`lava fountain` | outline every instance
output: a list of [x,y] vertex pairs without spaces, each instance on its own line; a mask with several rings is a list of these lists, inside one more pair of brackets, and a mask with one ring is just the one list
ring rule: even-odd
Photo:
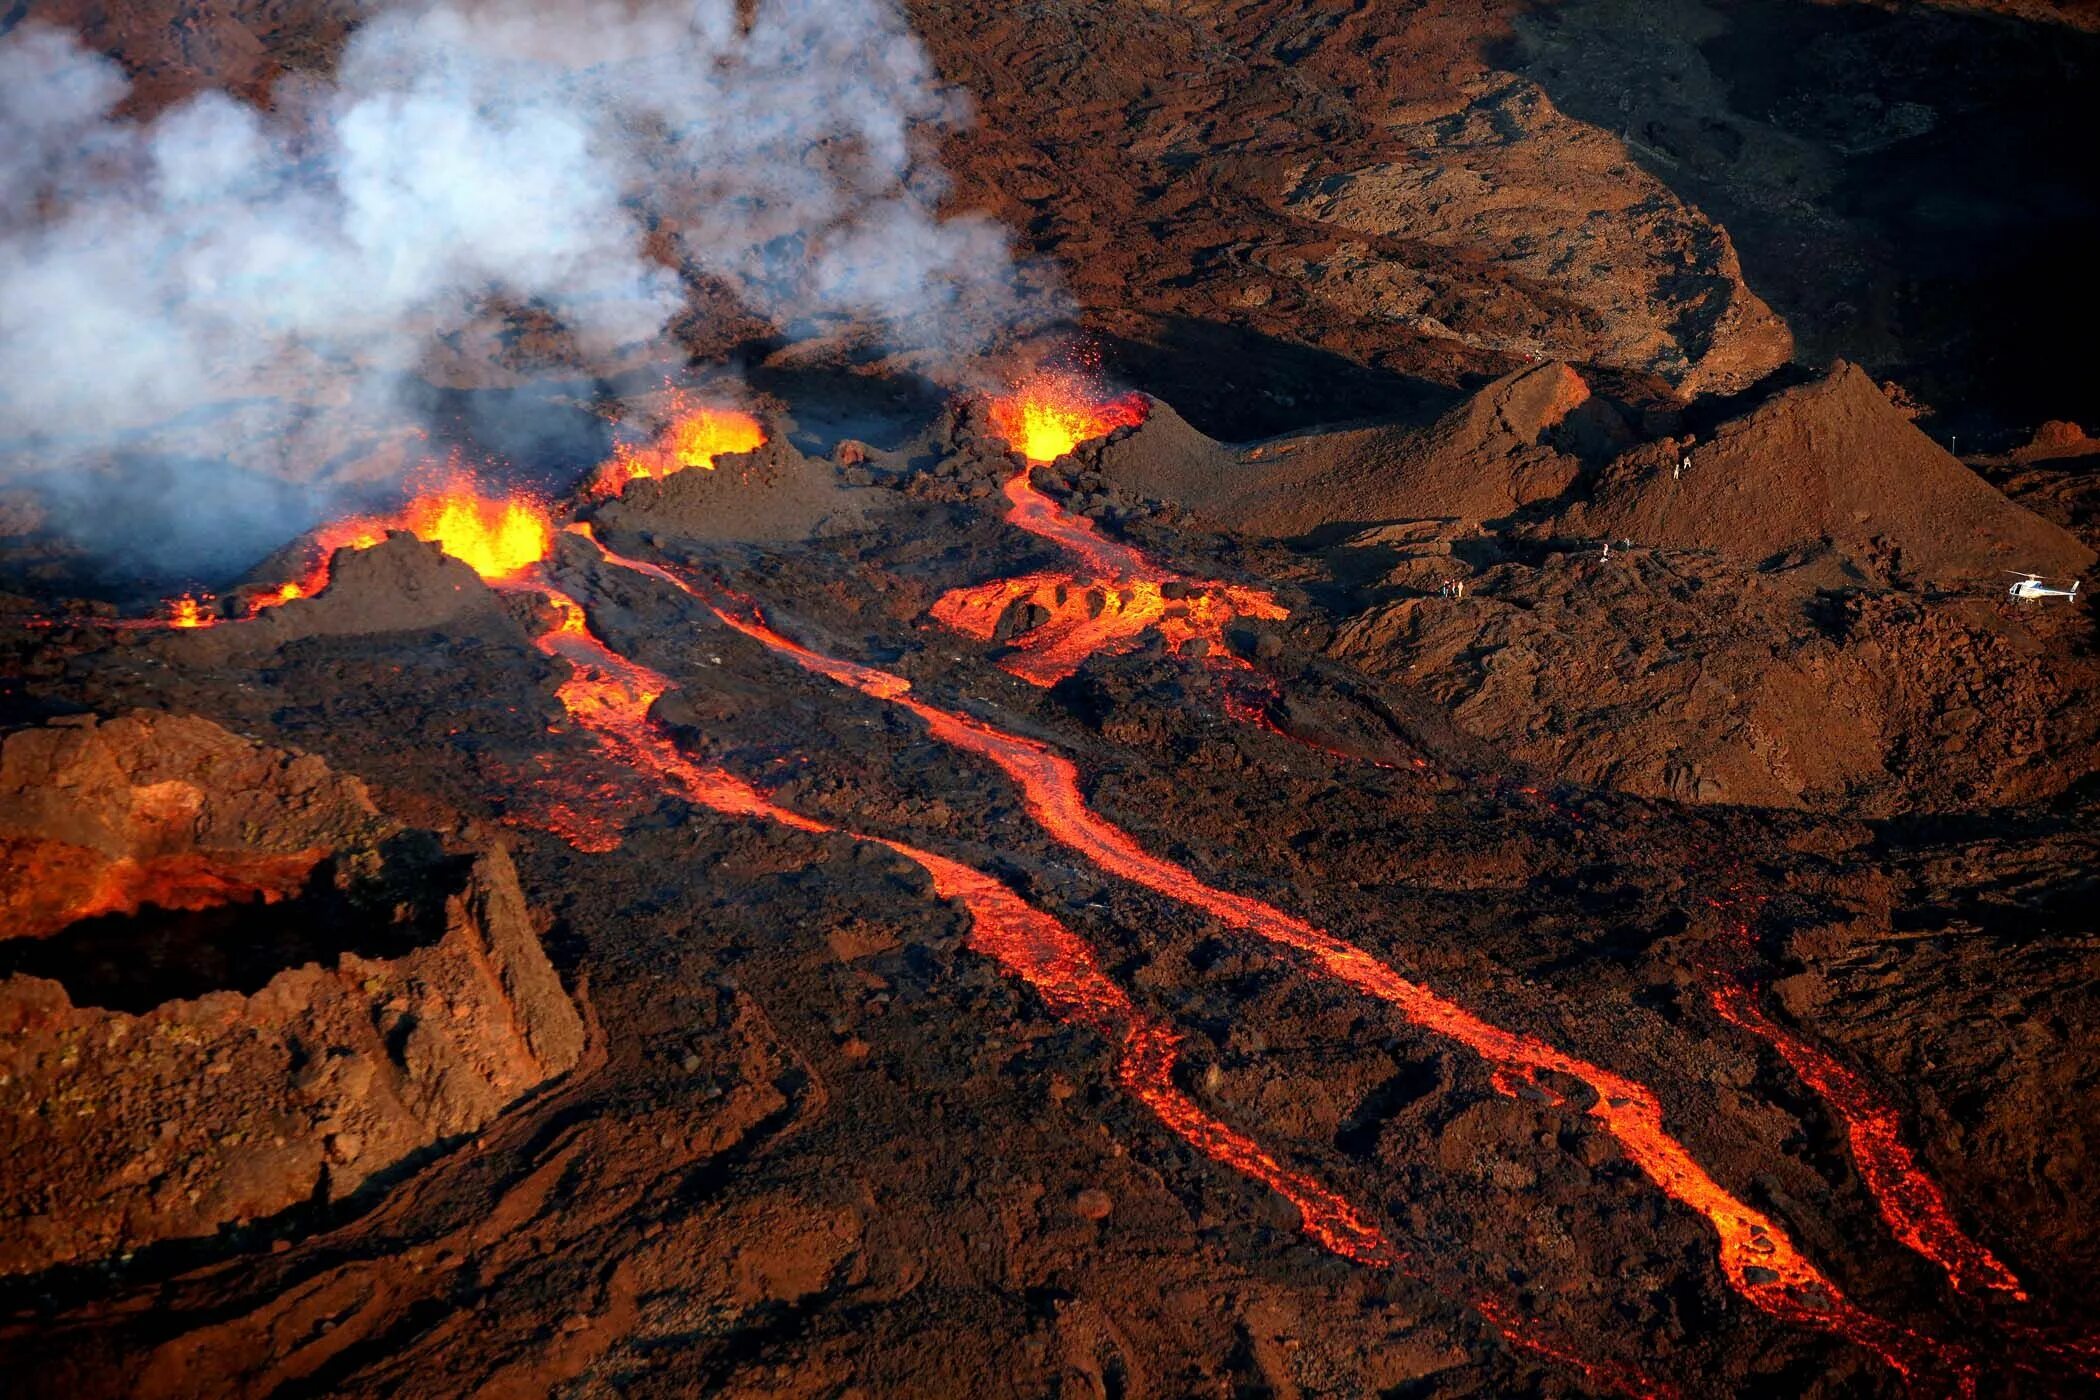
[[183,630],[210,627],[218,621],[218,616],[209,609],[210,596],[185,594],[168,601],[168,626]]
[[340,549],[363,550],[379,545],[391,531],[406,531],[470,566],[484,579],[494,583],[519,578],[547,555],[555,532],[547,507],[523,494],[490,495],[468,473],[454,472],[440,489],[415,497],[394,515],[350,517],[321,526],[310,537],[316,561],[301,579],[284,583],[250,600],[250,617],[268,608],[316,595],[328,585],[331,561]]
[[1252,586],[1186,579],[1158,565],[1136,548],[1103,536],[1092,520],[1066,510],[1032,483],[1032,466],[1061,457],[1079,443],[1144,421],[1146,402],[1135,394],[1107,400],[1091,393],[1080,375],[1035,375],[1010,395],[992,400],[990,415],[994,430],[1028,461],[1004,485],[1008,521],[1078,557],[1079,571],[1044,571],[951,590],[935,602],[930,614],[943,625],[981,642],[994,642],[1009,611],[1026,606],[1031,621],[1011,640],[1016,652],[999,663],[1011,674],[1044,688],[1070,675],[1091,655],[1126,651],[1155,629],[1173,652],[1185,653],[1194,641],[1215,666],[1242,666],[1223,646],[1225,625],[1239,616],[1278,621],[1289,615],[1267,590]]
[[587,492],[600,497],[619,496],[631,480],[664,478],[688,469],[713,470],[719,457],[754,451],[765,445],[769,438],[762,422],[749,412],[721,407],[688,405],[683,396],[674,392],[672,420],[646,445],[616,444],[613,455],[599,469]]
[[1105,436],[1118,428],[1140,426],[1148,415],[1145,400],[1135,393],[1106,397],[1089,377],[1079,373],[1039,370],[1016,383],[1008,393],[991,398],[988,417],[994,431],[1032,464],[1046,464],[1068,454],[1082,442]]

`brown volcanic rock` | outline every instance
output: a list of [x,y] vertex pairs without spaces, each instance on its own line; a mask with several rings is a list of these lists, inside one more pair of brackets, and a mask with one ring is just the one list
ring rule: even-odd
[[692,467],[664,477],[630,480],[619,497],[599,507],[594,516],[615,529],[664,532],[698,540],[756,543],[791,542],[859,529],[867,523],[879,499],[874,493],[854,489],[841,478],[839,466],[826,459],[805,457],[774,431],[765,445],[750,453],[722,455],[712,468]]
[[[1235,6],[1161,6],[1136,0],[1052,10],[921,0],[908,7],[944,75],[974,94],[983,118],[945,151],[963,203],[988,207],[1061,263],[1093,326],[1172,355],[1176,327],[1189,320],[1226,325],[1447,385],[1542,354],[1649,376],[1686,390],[1745,386],[1787,359],[1788,331],[1744,283],[1726,232],[1643,169],[1619,137],[1562,115],[1536,85],[1499,70],[1490,55],[1520,6],[1491,0],[1404,7],[1270,0]],[[1173,395],[1228,422],[1258,418],[1257,392],[1326,395],[1316,372],[1288,390],[1212,366],[1190,371]]]
[[113,855],[151,856],[192,849],[288,852],[367,837],[384,824],[360,780],[334,773],[317,757],[262,748],[201,718],[141,712],[109,720],[64,721],[11,734],[0,747],[0,833],[63,839]]
[[[1689,554],[1638,549],[1496,565],[1470,581],[1464,600],[1408,595],[1363,609],[1337,628],[1329,652],[1369,672],[1412,684],[1446,706],[1467,730],[1542,770],[1578,782],[1647,796],[1871,813],[1914,807],[1988,806],[2052,796],[2094,770],[2100,671],[2075,643],[2080,620],[2072,611],[2012,611],[1988,599],[1923,602],[1896,594],[1804,599],[1800,583]],[[1452,558],[1412,561],[1401,551],[1393,582],[1413,594],[1431,588],[1422,571],[1467,574]]]
[[[1745,387],[1789,358],[1794,344],[1785,326],[1746,286],[1728,234],[1629,163],[1623,140],[1561,114],[1540,89],[1522,80],[1484,95],[1462,111],[1394,128],[1406,156],[1344,173],[1306,180],[1284,201],[1286,211],[1375,241],[1340,247],[1313,275],[1311,295],[1358,318],[1392,321],[1430,338],[1461,340],[1503,352],[1561,358],[1660,375],[1688,394]],[[1448,283],[1421,270],[1417,250],[1449,251],[1503,249],[1484,315],[1477,299],[1455,307]]]
[[1861,369],[1841,362],[1820,382],[1783,392],[1693,449],[1681,474],[1671,453],[1659,448],[1630,453],[1602,474],[1589,499],[1564,513],[1565,533],[1681,548],[1704,548],[1753,566],[1796,551],[1828,545],[1866,577],[1892,584],[1974,588],[1997,582],[2001,569],[2073,576],[2094,563],[2094,553],[2065,531],[2013,504],[1916,428]]
[[1578,426],[1585,436],[1610,431],[1611,411],[1592,405],[1587,382],[1566,364],[1550,363],[1517,371],[1485,387],[1428,428],[1382,426],[1317,432],[1267,442],[1236,452],[1204,438],[1158,403],[1144,426],[1102,447],[1099,469],[1118,484],[1182,505],[1210,520],[1249,534],[1298,538],[1331,527],[1432,519],[1476,523],[1508,516],[1526,505],[1560,496],[1576,479],[1581,461],[1568,448]]
[[[383,821],[356,780],[332,775],[319,760],[247,743],[202,720],[147,714],[15,734],[6,742],[0,824],[31,836],[7,843],[10,882],[59,845],[141,872],[128,902],[94,901],[40,941],[0,940],[0,1027],[5,1031],[0,1096],[13,1129],[0,1149],[0,1272],[19,1273],[214,1231],[319,1199],[340,1199],[411,1154],[477,1129],[522,1095],[578,1062],[583,1024],[545,958],[509,857],[497,846],[445,853],[435,837]],[[304,845],[304,878],[286,889],[238,881],[261,856]]]
[[14,733],[0,747],[0,837],[8,856],[0,875],[0,903],[9,937],[40,936],[60,928],[86,906],[100,913],[133,912],[147,895],[216,901],[229,893],[258,892],[281,896],[299,887],[326,848],[373,841],[383,825],[361,782],[332,773],[320,759],[260,748],[201,718],[140,713],[100,723],[61,723]]
[[[408,532],[396,530],[370,549],[339,548],[330,559],[327,586],[311,596],[267,607],[255,616],[207,628],[172,632],[154,639],[173,656],[194,662],[214,662],[264,652],[306,638],[363,636],[432,630],[499,634],[522,639],[523,633],[500,597],[470,566]],[[297,563],[306,553],[296,544],[257,570],[257,577],[274,582],[298,573]],[[273,586],[253,590],[267,596]]]

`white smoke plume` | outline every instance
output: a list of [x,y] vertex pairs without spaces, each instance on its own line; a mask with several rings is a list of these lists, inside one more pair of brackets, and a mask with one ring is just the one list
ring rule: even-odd
[[499,308],[529,305],[555,318],[588,363],[672,353],[664,336],[685,302],[680,279],[648,250],[652,229],[674,228],[684,261],[789,334],[853,323],[955,366],[1028,315],[1003,228],[979,215],[944,216],[932,141],[964,116],[891,0],[760,0],[741,17],[736,0],[443,1],[388,6],[353,34],[332,77],[281,81],[266,110],[211,92],[141,121],[115,115],[129,88],[119,68],[57,29],[26,23],[0,43],[0,486],[56,492],[59,518],[136,519],[179,555],[191,535],[229,551],[269,544],[327,512],[336,420],[352,408],[368,423],[405,413],[403,385],[443,338],[486,325]]

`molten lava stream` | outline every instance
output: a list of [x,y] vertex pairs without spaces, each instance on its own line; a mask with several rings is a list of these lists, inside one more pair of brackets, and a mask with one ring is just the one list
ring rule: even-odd
[[1303,1231],[1332,1253],[1362,1265],[1380,1267],[1398,1264],[1399,1255],[1380,1230],[1346,1201],[1305,1176],[1283,1166],[1250,1139],[1205,1112],[1173,1084],[1173,1073],[1179,1053],[1177,1036],[1146,1017],[1098,967],[1091,947],[1052,916],[1025,903],[1002,883],[978,871],[893,840],[874,838],[926,869],[939,896],[963,901],[973,918],[969,946],[989,956],[1030,985],[1059,1017],[1094,1030],[1117,1045],[1118,1080],[1169,1128],[1204,1156],[1263,1183],[1298,1208]]
[[1941,1268],[1957,1290],[1990,1289],[2024,1302],[2028,1297],[2011,1271],[1986,1248],[1969,1237],[1956,1222],[1939,1188],[1921,1169],[1902,1138],[1899,1116],[1845,1065],[1765,1016],[1752,989],[1732,980],[1711,990],[1712,1005],[1722,1018],[1773,1046],[1803,1084],[1820,1096],[1844,1125],[1854,1161],[1892,1234],[1904,1245]]
[[[1029,905],[994,878],[894,839],[847,834],[878,842],[925,869],[939,896],[960,901],[971,915],[969,945],[1033,987],[1056,1016],[1098,1032],[1116,1047],[1118,1078],[1162,1123],[1203,1155],[1266,1185],[1298,1209],[1304,1231],[1328,1250],[1362,1265],[1391,1265],[1399,1258],[1380,1230],[1345,1200],[1280,1163],[1252,1141],[1199,1108],[1172,1080],[1179,1049],[1174,1033],[1152,1021],[1097,966],[1091,947],[1054,917]],[[669,687],[665,677],[614,652],[590,633],[583,609],[567,596],[549,589],[558,624],[537,640],[542,652],[569,662],[571,674],[557,692],[564,709],[621,764],[654,775],[664,786],[693,802],[723,814],[771,820],[813,834],[840,829],[779,806],[739,777],[692,762],[649,717],[650,706]]]
[[[1817,1095],[1841,1123],[1862,1181],[1896,1240],[1940,1268],[1957,1290],[1986,1289],[2023,1303],[2029,1298],[2010,1268],[1961,1229],[1937,1184],[1924,1172],[1903,1140],[1899,1115],[1868,1083],[1826,1052],[1772,1020],[1761,1007],[1756,985],[1747,972],[1711,971],[1718,983],[1709,991],[1712,1003],[1720,1017],[1774,1048],[1804,1086]],[[1707,901],[1732,919],[1732,941],[1746,962],[1756,947],[1749,922],[1733,911],[1746,902],[1755,910],[1762,898],[1734,895]]]
[[937,708],[909,694],[909,681],[874,668],[822,655],[791,641],[758,620],[715,610],[720,620],[818,674],[909,709],[942,741],[993,761],[1021,787],[1027,809],[1044,832],[1108,872],[1204,911],[1231,927],[1306,956],[1313,969],[1391,1006],[1416,1025],[1458,1041],[1514,1080],[1552,1073],[1582,1082],[1594,1097],[1586,1110],[1665,1193],[1705,1217],[1717,1233],[1722,1273],[1734,1290],[1782,1320],[1810,1324],[1869,1348],[1906,1376],[1924,1362],[1963,1367],[1967,1358],[1859,1310],[1798,1248],[1776,1222],[1723,1188],[1663,1126],[1660,1100],[1647,1086],[1492,1024],[1421,984],[1410,981],[1355,945],[1251,897],[1217,889],[1174,862],[1148,854],[1130,834],[1091,811],[1081,793],[1075,765],[1042,743],[998,730],[974,718]]
[[[1117,1046],[1117,1079],[1173,1132],[1212,1160],[1252,1177],[1294,1204],[1306,1234],[1339,1257],[1372,1267],[1397,1266],[1402,1258],[1380,1230],[1344,1199],[1280,1163],[1251,1140],[1208,1114],[1173,1084],[1179,1042],[1170,1030],[1148,1019],[1100,969],[1090,946],[1052,916],[1029,905],[993,877],[893,839],[847,833],[888,847],[927,870],[938,895],[962,901],[971,916],[970,946],[1027,982],[1059,1017],[1094,1030]],[[698,803],[732,815],[767,817],[808,832],[837,830],[774,804],[739,778],[691,763],[648,718],[648,709],[669,685],[663,676],[613,652],[590,633],[583,609],[567,596],[548,588],[559,621],[538,640],[542,651],[570,662],[571,675],[558,692],[565,709],[627,767],[655,774],[664,785]],[[1515,1346],[1573,1367],[1598,1383],[1638,1398],[1672,1393],[1632,1367],[1586,1361],[1524,1322],[1512,1307],[1491,1297],[1474,1299],[1477,1310]],[[809,665],[834,665],[840,679],[884,698],[902,697],[910,687],[902,678],[802,651]],[[662,568],[617,554],[597,540],[589,524],[566,527],[592,542],[608,562],[664,582],[695,599],[697,590]],[[585,850],[611,849],[594,827],[579,837],[558,826],[554,830]]]
[[[1303,1232],[1335,1255],[1368,1267],[1396,1267],[1402,1258],[1380,1229],[1345,1200],[1308,1177],[1282,1165],[1256,1143],[1204,1111],[1173,1083],[1179,1041],[1171,1031],[1146,1017],[1099,967],[1091,947],[1052,916],[1027,904],[1002,883],[976,870],[893,839],[848,834],[886,846],[927,870],[937,895],[962,902],[972,919],[968,945],[1026,982],[1060,1018],[1093,1030],[1116,1046],[1117,1079],[1170,1130],[1206,1157],[1266,1185],[1298,1209]],[[589,633],[583,610],[564,594],[551,593],[560,621],[538,640],[543,651],[570,662],[571,676],[558,691],[565,709],[625,765],[654,773],[670,789],[722,813],[771,819],[811,833],[837,829],[776,805],[740,779],[693,763],[648,719],[648,708],[667,687],[664,677],[613,652]],[[1589,1361],[1541,1337],[1507,1305],[1486,1297],[1474,1305],[1513,1345],[1577,1369],[1593,1380],[1636,1397],[1668,1393],[1634,1369]],[[672,574],[605,550],[608,560],[693,592]],[[860,679],[883,690],[880,673],[869,672]],[[590,538],[587,525],[573,530]]]

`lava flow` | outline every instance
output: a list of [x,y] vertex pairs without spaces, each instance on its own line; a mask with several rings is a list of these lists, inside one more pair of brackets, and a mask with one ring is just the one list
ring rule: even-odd
[[645,445],[617,444],[612,457],[601,466],[588,489],[590,494],[603,497],[620,495],[631,480],[663,478],[691,468],[713,470],[719,457],[755,451],[768,441],[764,425],[754,415],[740,410],[690,405],[674,391],[673,418],[652,442]]
[[1135,396],[1103,401],[1086,395],[1083,381],[1067,376],[1037,376],[1010,396],[993,400],[990,417],[996,431],[1028,460],[1004,486],[1010,522],[1075,554],[1084,566],[1080,572],[1041,572],[952,590],[935,602],[930,614],[945,626],[982,642],[993,641],[1008,610],[1025,605],[1036,620],[1013,640],[1017,653],[1001,662],[1004,670],[1045,688],[1073,673],[1090,655],[1128,650],[1149,630],[1157,630],[1170,649],[1179,652],[1201,638],[1209,656],[1221,663],[1233,658],[1223,647],[1223,628],[1237,616],[1279,621],[1288,614],[1267,590],[1251,586],[1185,579],[1156,565],[1137,549],[1102,536],[1091,520],[1065,510],[1032,484],[1032,465],[1056,459],[1083,441],[1144,420],[1144,400]]
[[1733,981],[1712,990],[1712,1004],[1722,1018],[1773,1046],[1798,1078],[1829,1105],[1844,1127],[1856,1167],[1894,1236],[1904,1245],[1939,1266],[1957,1289],[1987,1288],[2024,1302],[2027,1296],[2010,1270],[1986,1248],[1972,1239],[1958,1226],[1938,1186],[1925,1174],[1902,1139],[1899,1118],[1858,1076],[1830,1055],[1770,1020],[1749,988]]
[[1261,901],[1210,886],[1184,867],[1146,852],[1132,835],[1093,812],[1081,794],[1076,766],[1044,745],[916,699],[904,678],[818,653],[791,641],[757,619],[716,611],[726,624],[820,675],[909,709],[943,742],[991,760],[1020,785],[1028,811],[1043,831],[1109,873],[1206,912],[1230,927],[1306,956],[1313,969],[1393,1007],[1409,1022],[1468,1046],[1498,1071],[1497,1084],[1554,1074],[1583,1084],[1593,1097],[1585,1109],[1665,1193],[1705,1217],[1718,1235],[1721,1271],[1734,1290],[1779,1318],[1818,1326],[1871,1349],[1906,1375],[1922,1362],[1961,1365],[1947,1350],[1860,1310],[1796,1246],[1779,1224],[1718,1184],[1663,1125],[1660,1100],[1649,1087],[1486,1021],[1430,989],[1403,977],[1362,949]]
[[[1115,1045],[1117,1080],[1173,1133],[1212,1161],[1259,1182],[1294,1205],[1304,1233],[1330,1252],[1365,1267],[1398,1267],[1403,1257],[1380,1228],[1341,1196],[1285,1165],[1249,1138],[1205,1111],[1174,1084],[1180,1041],[1171,1030],[1147,1017],[1101,969],[1091,946],[1053,916],[1028,904],[995,877],[897,840],[847,831],[847,836],[885,846],[925,870],[937,896],[961,902],[971,918],[968,945],[1029,985],[1058,1018],[1094,1031]],[[557,622],[537,640],[542,651],[569,663],[570,675],[557,691],[564,709],[625,768],[654,775],[664,787],[723,814],[773,820],[797,830],[826,834],[842,830],[780,806],[737,777],[692,763],[649,718],[649,708],[670,687],[666,677],[613,651],[590,632],[584,611],[572,598],[549,588]],[[1470,1301],[1512,1345],[1578,1370],[1600,1384],[1631,1396],[1659,1396],[1671,1393],[1632,1367],[1592,1362],[1546,1337],[1509,1305],[1488,1294]],[[804,652],[810,663],[836,666],[841,677],[892,699],[909,689],[904,679]],[[614,553],[597,541],[589,525],[575,524],[568,530],[592,541],[610,563],[658,579],[697,599],[697,591],[664,569]],[[591,831],[576,845],[603,850],[598,833]]]
[[[1842,1124],[1860,1177],[1894,1236],[1908,1248],[1940,1267],[1957,1290],[1988,1289],[2022,1302],[2028,1297],[2013,1273],[1984,1246],[1970,1238],[1955,1221],[1942,1192],[1918,1164],[1903,1140],[1898,1115],[1864,1080],[1833,1057],[1772,1020],[1760,1006],[1756,986],[1742,972],[1709,969],[1718,982],[1709,995],[1720,1017],[1773,1047],[1805,1086],[1818,1095]],[[1730,920],[1728,942],[1745,964],[1755,947],[1750,922],[1740,912],[1746,904],[1753,914],[1762,901],[1759,897],[1732,894],[1706,901]]]
[[[968,944],[1029,984],[1058,1017],[1093,1029],[1117,1046],[1117,1078],[1169,1128],[1202,1154],[1267,1186],[1297,1207],[1304,1231],[1329,1250],[1363,1265],[1390,1265],[1399,1258],[1380,1230],[1345,1201],[1302,1174],[1283,1166],[1254,1142],[1205,1112],[1173,1083],[1179,1043],[1171,1031],[1146,1017],[1100,969],[1089,946],[1054,917],[1029,905],[992,877],[893,839],[847,834],[878,842],[925,869],[938,896],[962,902],[972,918]],[[771,820],[811,834],[839,829],[781,807],[739,777],[692,762],[649,717],[650,706],[669,687],[665,677],[614,652],[591,634],[582,608],[569,597],[549,590],[558,621],[537,640],[541,650],[571,664],[557,697],[570,717],[593,734],[618,763],[649,774],[688,800],[723,814]]]

